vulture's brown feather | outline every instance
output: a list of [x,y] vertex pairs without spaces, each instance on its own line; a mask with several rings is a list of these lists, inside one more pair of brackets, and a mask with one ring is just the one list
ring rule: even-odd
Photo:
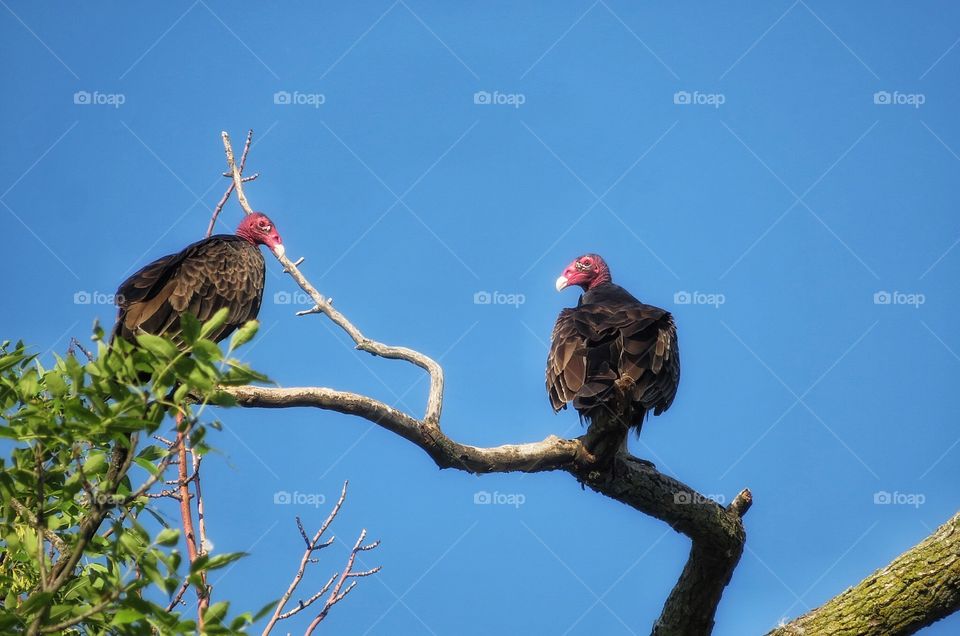
[[679,351],[675,324],[670,312],[640,302],[621,287],[608,282],[584,293],[577,307],[562,310],[554,327],[546,371],[546,385],[553,410],[560,411],[570,401],[584,419],[591,420],[605,409],[627,426],[639,429],[648,411],[658,415],[670,407],[676,394],[680,373]]
[[202,322],[209,320],[222,306],[229,309],[227,321],[210,339],[220,341],[258,314],[262,299],[265,269],[263,256],[256,245],[240,237],[232,235],[216,235],[190,245],[179,253],[163,257],[146,266],[134,274],[121,285],[117,293],[119,312],[113,336],[132,341],[141,333],[175,336],[179,333],[180,314],[191,312]]

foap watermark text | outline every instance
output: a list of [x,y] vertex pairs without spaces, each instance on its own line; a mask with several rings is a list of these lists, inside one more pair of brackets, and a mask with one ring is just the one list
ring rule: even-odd
[[481,290],[474,293],[473,298],[474,305],[508,305],[516,308],[525,303],[525,295],[521,293],[507,293],[496,291],[490,292]]
[[920,493],[902,493],[898,491],[891,492],[885,491],[874,492],[873,499],[875,505],[909,505],[918,508],[925,503],[926,498],[924,494]]
[[873,302],[877,305],[903,305],[912,306],[918,308],[925,303],[926,299],[924,293],[894,291],[892,292],[881,290],[873,294]]
[[726,302],[725,294],[719,293],[712,293],[696,291],[691,292],[682,290],[674,293],[674,304],[681,305],[706,305],[718,308]]
[[722,93],[705,93],[698,91],[691,92],[682,90],[673,94],[673,103],[677,105],[703,105],[718,108],[726,102],[726,96]]
[[311,505],[316,508],[324,504],[326,500],[325,495],[321,493],[305,493],[297,491],[290,492],[288,491],[276,491],[273,496],[273,503],[279,505]]
[[473,102],[477,105],[504,105],[518,108],[526,102],[526,96],[522,93],[503,93],[499,91],[487,92],[489,91],[476,91],[473,96]]
[[526,498],[524,494],[520,493],[506,493],[483,491],[479,491],[473,494],[473,502],[477,505],[506,505],[518,508],[525,503]]
[[926,99],[925,94],[921,93],[903,93],[899,91],[878,91],[873,94],[873,103],[877,105],[911,106],[917,109],[925,103]]
[[121,93],[105,93],[98,91],[90,91],[83,90],[73,93],[73,103],[77,105],[103,105],[118,108],[124,104],[126,100],[125,94]]
[[326,102],[326,96],[322,93],[306,93],[298,91],[288,92],[290,91],[276,91],[273,96],[273,102],[277,105],[300,105],[318,108]]

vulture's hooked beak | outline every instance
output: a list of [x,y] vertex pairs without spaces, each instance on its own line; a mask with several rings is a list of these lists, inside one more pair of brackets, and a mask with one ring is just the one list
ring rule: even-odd
[[273,253],[279,258],[285,254],[285,248],[282,243],[275,245],[272,249]]
[[559,292],[566,288],[569,284],[568,279],[564,276],[560,276],[556,281],[555,285],[558,292]]

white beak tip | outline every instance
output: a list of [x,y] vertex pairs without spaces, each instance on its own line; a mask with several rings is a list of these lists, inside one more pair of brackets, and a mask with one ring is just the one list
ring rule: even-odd
[[567,287],[569,283],[566,277],[560,276],[556,281],[555,285],[557,292],[561,291]]
[[272,249],[273,253],[279,258],[284,256],[285,252],[285,248],[283,244],[276,244]]

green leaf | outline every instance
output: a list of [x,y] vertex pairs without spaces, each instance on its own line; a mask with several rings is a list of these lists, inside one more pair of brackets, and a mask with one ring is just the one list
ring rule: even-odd
[[224,307],[219,310],[208,320],[204,323],[200,334],[202,338],[207,338],[221,329],[226,322],[230,311],[228,307]]
[[180,316],[180,326],[182,336],[185,342],[192,345],[200,335],[201,331],[201,324],[197,318],[190,312],[186,312]]
[[128,624],[143,619],[144,615],[135,609],[127,608],[120,608],[114,615],[114,617],[110,624],[112,626],[118,626]]
[[229,348],[232,350],[237,348],[250,341],[255,336],[259,329],[260,323],[256,320],[249,320],[239,329],[235,333],[231,339]]
[[35,611],[48,604],[53,599],[53,594],[49,592],[35,592],[19,608],[21,613],[25,615],[30,615]]
[[98,452],[94,453],[91,453],[83,465],[83,472],[89,476],[96,475],[103,471],[107,464],[106,454],[102,452]]
[[166,528],[158,534],[155,540],[156,543],[163,546],[171,546],[176,545],[179,540],[180,532],[178,529],[170,528]]
[[204,619],[205,623],[219,623],[224,617],[229,607],[229,603],[225,601],[220,601],[209,606],[204,613]]
[[177,356],[178,352],[175,346],[169,341],[162,337],[151,334],[141,334],[136,337],[141,347],[164,360],[170,360]]
[[35,369],[31,369],[23,374],[20,379],[20,392],[24,397],[28,399],[36,395],[39,390],[39,377],[37,372]]
[[218,569],[223,567],[246,556],[246,552],[237,552],[233,553],[228,553],[211,556],[207,555],[202,555],[195,560],[190,569],[191,573]]

